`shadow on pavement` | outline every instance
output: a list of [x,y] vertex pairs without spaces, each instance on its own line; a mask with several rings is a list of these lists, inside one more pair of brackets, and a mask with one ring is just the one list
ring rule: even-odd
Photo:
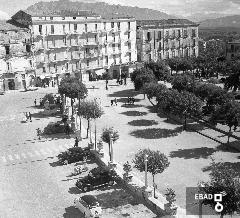
[[139,94],[138,92],[137,92],[133,89],[127,89],[125,90],[117,91],[113,93],[108,95],[108,97],[133,97]]
[[137,104],[124,104],[120,107],[131,108],[136,108],[143,107],[143,105]]
[[[220,169],[224,167],[224,168],[226,167],[232,170],[236,173],[236,176],[240,176],[240,162],[219,162],[221,163],[217,163],[217,167],[219,170],[220,172]],[[210,164],[209,166],[202,168],[202,170],[203,172],[212,171],[212,167]]]
[[129,125],[136,126],[149,126],[156,125],[159,123],[154,120],[150,120],[142,119],[139,120],[134,120],[130,122],[128,122]]
[[224,152],[239,153],[240,153],[240,151],[239,151],[236,149],[230,146],[239,146],[239,141],[232,141],[231,143],[230,141],[228,145],[228,143],[224,143],[218,146],[217,149],[222,151]]
[[173,137],[178,135],[178,133],[182,132],[182,127],[178,127],[174,129],[166,129],[156,128],[142,129],[136,130],[131,132],[130,135],[136,137],[136,138],[153,139],[157,139],[164,138]]
[[64,133],[57,133],[59,134],[54,134],[48,135],[46,134],[42,135],[42,138],[49,140],[65,139],[75,138],[76,137],[75,134],[70,134],[69,136]]
[[65,208],[65,212],[66,211],[63,215],[64,218],[84,218],[84,215],[79,211],[80,210],[74,207],[75,206],[72,206]]
[[56,161],[48,164],[52,167],[64,166],[63,165],[60,161]]
[[185,149],[178,149],[180,150],[170,152],[170,153],[169,157],[174,158],[178,158],[191,159],[191,158],[195,159],[199,159],[201,158],[206,159],[218,150],[215,149],[206,147],[200,147],[202,148]]
[[133,111],[128,111],[120,113],[127,116],[142,116],[147,115],[147,112]]
[[43,114],[42,112],[34,113],[32,114],[32,118],[43,118],[56,117],[60,115],[60,111],[57,112],[50,115]]

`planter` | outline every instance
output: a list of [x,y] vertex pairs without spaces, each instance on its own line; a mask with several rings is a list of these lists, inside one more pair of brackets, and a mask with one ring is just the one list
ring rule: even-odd
[[150,189],[149,187],[144,190],[144,194],[145,198],[149,198],[152,197],[152,189]]
[[132,182],[132,180],[133,176],[129,174],[125,173],[123,174],[123,178],[127,183]]
[[94,149],[94,143],[88,143],[88,147],[91,149]]
[[177,211],[177,207],[178,208],[176,205],[171,203],[166,203],[168,204],[164,204],[164,209],[168,215],[176,215]]
[[99,152],[99,157],[103,158],[104,156],[104,152]]
[[117,165],[116,163],[112,162],[108,162],[108,167],[111,169],[115,169]]

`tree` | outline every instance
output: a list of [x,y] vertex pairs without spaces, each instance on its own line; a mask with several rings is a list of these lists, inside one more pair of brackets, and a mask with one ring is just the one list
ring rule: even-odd
[[88,92],[88,91],[85,85],[81,82],[75,78],[63,78],[60,83],[59,88],[58,86],[58,91],[61,95],[65,95],[67,97],[71,98],[72,114],[73,117],[73,99],[77,98],[82,99],[83,99],[87,96]]
[[107,128],[103,129],[103,131],[101,137],[102,141],[103,141],[108,144],[109,148],[109,152],[110,160],[112,160],[111,153],[111,142],[113,142],[113,143],[117,141],[119,139],[119,135],[118,131],[114,130],[112,126],[111,128]]
[[142,89],[142,92],[147,95],[147,97],[150,102],[153,106],[157,106],[152,102],[152,99],[158,97],[156,96],[162,95],[160,94],[168,88],[163,84],[158,84],[154,82],[149,82],[151,83],[145,83]]
[[226,143],[229,143],[232,127],[235,132],[237,128],[240,124],[240,105],[238,102],[234,101],[229,101],[222,105],[220,105],[212,115],[210,120],[211,122],[216,124],[217,123],[225,124],[229,127],[228,142]]
[[155,151],[148,149],[145,149],[141,150],[136,154],[132,162],[133,162],[135,168],[139,170],[140,172],[144,172],[145,170],[145,156],[148,155],[147,161],[148,159],[147,166],[147,171],[152,174],[154,189],[154,198],[155,196],[155,175],[161,173],[168,167],[170,163],[168,160],[167,156],[159,151]]
[[152,61],[144,63],[144,67],[147,69],[150,69],[153,73],[159,82],[160,81],[169,81],[171,76],[167,65],[162,61],[158,60],[157,62]]
[[103,111],[99,104],[94,100],[90,100],[88,101],[83,101],[79,106],[78,110],[78,114],[84,118],[87,119],[88,123],[87,133],[87,137],[88,137],[88,133],[90,133],[90,143],[92,143],[91,132],[91,119],[97,120],[96,119],[101,117],[103,115]]
[[136,77],[134,83],[135,90],[138,91],[142,88],[145,83],[148,83],[153,82],[157,83],[156,77],[154,75],[151,70],[145,69],[143,67],[143,71],[139,74]]
[[105,81],[106,79],[106,90],[108,90],[108,80],[114,79],[113,78],[113,76],[112,71],[111,73],[108,69],[106,72],[102,74],[102,77]]
[[176,75],[173,80],[172,83],[172,87],[173,89],[177,89],[180,92],[184,90],[189,91],[193,91],[194,89],[194,80],[193,76],[188,76],[190,75],[181,74],[183,75]]
[[[214,160],[211,164],[210,182],[201,182],[201,185],[199,185],[199,188],[202,194],[212,194],[213,197],[215,193],[216,194],[225,193],[223,195],[221,204],[223,205],[223,209],[221,213],[220,212],[220,217],[223,217],[225,215],[231,215],[235,213],[236,212],[240,212],[240,191],[239,174],[238,174],[231,168],[223,163],[215,163]],[[203,204],[211,206],[215,211],[215,207],[216,203],[213,198],[211,199],[207,199],[203,200]]]
[[205,83],[198,83],[196,86],[194,94],[198,97],[202,99],[203,101],[207,99],[211,95],[216,91],[214,90],[220,90],[221,88],[213,84]]

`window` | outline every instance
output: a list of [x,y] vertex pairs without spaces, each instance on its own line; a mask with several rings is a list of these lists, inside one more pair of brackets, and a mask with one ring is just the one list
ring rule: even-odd
[[158,50],[161,50],[162,49],[162,45],[160,41],[159,43]]
[[128,32],[128,41],[130,38],[130,32]]
[[55,72],[57,72],[57,68],[56,64],[53,65]]
[[105,56],[105,62],[107,66],[108,64],[108,56]]
[[118,44],[118,49],[121,50],[121,44]]
[[97,44],[97,35],[93,36],[95,37],[95,41]]
[[194,48],[193,51],[193,56],[196,57],[196,52]]
[[89,67],[89,60],[86,61],[87,67]]
[[105,40],[107,41],[108,40],[107,33],[106,36]]
[[178,30],[178,37],[181,37],[181,30]]
[[112,37],[114,42],[115,42],[115,35],[116,34],[112,33]]
[[53,20],[53,17],[50,17],[50,20]]
[[85,24],[85,32],[89,31],[88,30],[87,24]]
[[77,24],[74,24],[74,30],[76,33],[77,29]]
[[172,51],[172,56],[174,59],[175,55],[175,51]]
[[169,59],[169,52],[166,52],[166,58]]
[[65,46],[67,44],[66,37],[63,37],[63,42]]
[[151,41],[151,33],[149,32],[147,32],[147,41]]
[[52,42],[52,46],[55,47],[55,41],[53,37]]
[[69,64],[67,62],[66,64],[66,70],[70,69],[69,68]]
[[115,52],[115,44],[112,45],[113,52]]
[[166,31],[166,35],[164,36],[169,37],[169,31]]
[[128,30],[130,30],[130,22],[128,22]]
[[104,24],[104,30],[106,30],[106,22],[102,23]]
[[100,63],[100,60],[98,58],[97,60],[97,64],[99,67]]
[[120,31],[120,22],[119,23],[118,21],[117,26]]
[[63,33],[65,33],[65,25],[63,25]]
[[111,22],[111,28],[114,28],[114,22]]
[[192,29],[192,37],[196,37],[196,30],[194,29]]
[[54,34],[54,25],[51,25],[51,34]]
[[116,65],[116,55],[113,55],[114,64]]
[[76,17],[73,17],[73,20],[76,20]]
[[54,55],[54,60],[56,60],[56,52]]
[[158,31],[158,40],[161,40],[161,31]]
[[197,40],[193,39],[193,47],[197,46],[196,45],[196,41]]
[[26,44],[26,52],[31,52],[31,45],[30,44]]
[[131,53],[129,53],[129,62],[133,61],[131,60],[132,58],[131,57]]
[[97,32],[98,27],[97,23],[96,25],[95,23],[95,29]]
[[42,36],[42,25],[39,25],[39,32]]
[[43,73],[46,73],[46,67],[43,66]]
[[9,45],[5,45],[6,55],[9,55],[10,53],[10,46]]

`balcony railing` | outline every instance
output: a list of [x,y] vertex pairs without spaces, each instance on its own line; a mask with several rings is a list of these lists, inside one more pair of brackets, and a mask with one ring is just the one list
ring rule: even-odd
[[86,46],[98,46],[99,44],[99,42],[84,42],[83,45]]

